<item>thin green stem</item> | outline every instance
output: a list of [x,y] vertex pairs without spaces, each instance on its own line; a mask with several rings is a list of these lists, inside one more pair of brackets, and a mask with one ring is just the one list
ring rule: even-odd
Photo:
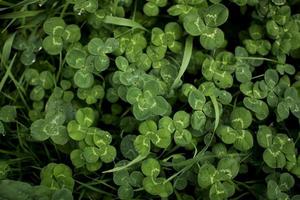
[[258,60],[271,62],[278,63],[278,61],[277,60],[261,57],[248,57],[238,56],[235,58],[243,60]]
[[81,182],[77,180],[74,181],[79,184],[80,185],[81,185],[86,188],[93,191],[98,193],[107,195],[111,196],[115,196],[111,193],[109,193],[99,189],[95,187],[89,185],[85,183]]
[[69,5],[69,3],[65,3],[65,4],[62,11],[60,15],[61,18],[63,18],[66,11]]
[[138,156],[133,160],[126,165],[118,167],[113,168],[113,169],[102,172],[103,173],[110,173],[118,171],[124,170],[133,165],[145,159],[146,157],[147,156],[142,156],[140,155]]

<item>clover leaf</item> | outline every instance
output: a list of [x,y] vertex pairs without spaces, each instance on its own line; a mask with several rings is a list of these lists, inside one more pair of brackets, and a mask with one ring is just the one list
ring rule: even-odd
[[246,151],[253,147],[253,137],[249,130],[244,130],[249,127],[251,125],[252,121],[252,116],[250,112],[246,109],[242,107],[238,107],[233,110],[230,117],[231,125],[232,126],[223,125],[219,126],[217,130],[216,131],[217,134],[225,144],[233,144],[233,146],[237,149],[241,151]]
[[216,85],[220,88],[223,89],[231,87],[233,83],[233,78],[231,74],[233,73],[233,72],[226,69],[227,67],[226,68],[227,65],[230,66],[230,63],[224,62],[224,66],[222,61],[215,60],[211,58],[208,58],[204,60],[202,68],[202,73],[205,78],[209,81],[211,81],[213,80]]
[[174,22],[169,22],[171,23],[166,24],[164,31],[159,28],[156,27],[152,29],[152,31],[151,40],[154,45],[159,46],[168,47],[171,51],[175,53],[179,53],[180,52],[182,48],[182,44],[180,42],[176,41],[181,38],[182,32],[180,25]]
[[168,102],[163,97],[159,95],[159,86],[157,82],[153,81],[149,81],[144,84],[144,89],[142,90],[136,87],[131,87],[127,90],[126,99],[129,103],[133,105],[133,113],[137,120],[143,120],[147,119],[152,116],[158,115],[162,116],[170,112],[170,106]]
[[299,107],[300,103],[299,103],[300,101],[299,96],[296,89],[293,87],[289,87],[288,89],[287,87],[284,93],[284,99],[280,102],[278,103],[277,108],[277,121],[281,121],[287,118],[288,118],[290,112],[295,116],[298,118],[300,117]]
[[261,120],[266,118],[267,117],[269,113],[269,109],[267,105],[264,101],[253,98],[247,97],[245,97],[243,101],[245,107],[254,112],[257,118]]
[[176,4],[171,6],[168,10],[168,13],[172,16],[184,16],[190,13],[191,12],[195,12],[197,8],[197,6],[199,6],[205,2],[202,0],[187,0],[185,1],[176,1]]
[[200,111],[202,110],[204,105],[206,101],[206,99],[203,93],[202,93],[198,90],[194,90],[190,92],[188,96],[188,101],[191,107],[195,110],[200,110]]
[[171,134],[172,134],[169,130],[165,128],[157,129],[157,125],[154,121],[150,120],[145,120],[147,121],[142,122],[139,127],[139,131],[142,135],[137,136],[134,142],[134,145],[137,152],[141,155],[145,155],[149,154],[150,150],[150,142],[154,144],[156,146],[160,148],[166,148],[170,145],[171,141]]
[[183,26],[184,24],[184,28],[190,35],[194,36],[198,36],[201,35],[204,31],[206,27],[202,18],[199,14],[194,13],[190,13],[184,17],[184,21]]
[[73,10],[77,13],[81,15],[81,14],[86,12],[91,13],[95,13],[98,8],[98,1],[94,0],[75,0],[71,3],[75,3],[74,4]]
[[273,199],[280,199],[289,198],[289,195],[284,192],[288,191],[295,183],[295,181],[293,177],[288,173],[282,173],[277,179],[277,177],[273,179],[271,177],[267,182],[267,194],[268,198]]
[[47,139],[51,138],[52,141],[57,144],[63,145],[67,143],[69,139],[68,136],[66,127],[62,124],[64,124],[66,119],[65,118],[64,114],[60,113],[59,115],[59,112],[56,116],[54,115],[48,115],[45,119],[41,119],[37,120],[32,123],[30,128],[31,134],[34,140],[41,141],[47,140]]
[[229,10],[222,4],[214,4],[210,6],[203,11],[203,16],[205,24],[210,27],[217,27],[223,24],[227,21],[229,14]]
[[209,195],[211,199],[226,199],[234,194],[235,190],[235,186],[234,185],[230,180],[232,180],[238,174],[239,170],[239,164],[237,160],[233,158],[221,158],[223,159],[219,160],[217,168],[213,165],[210,163],[205,163],[200,167],[198,175],[198,183],[201,188],[205,189],[209,189]]
[[190,35],[195,36],[200,36],[200,43],[205,49],[209,50],[213,50],[222,47],[225,41],[224,34],[222,30],[217,27],[221,25],[226,22],[229,14],[228,9],[222,4],[214,4],[201,11],[190,12],[184,16],[184,28]]
[[79,149],[76,149],[71,152],[70,157],[73,164],[76,168],[86,167],[90,172],[97,171],[102,165],[102,163],[109,163],[113,161],[115,159],[116,155],[116,150],[113,146],[109,145],[111,141],[110,134],[107,132],[102,131],[98,131],[92,136],[93,140],[92,139],[93,144],[89,144],[93,146],[85,146]]
[[145,4],[144,5],[143,9],[144,13],[148,16],[157,16],[159,13],[159,9],[166,6],[167,4],[167,0],[146,0],[149,1]]
[[89,127],[91,127],[95,120],[95,114],[92,108],[86,107],[88,108],[83,108],[78,110],[76,113],[76,120],[73,120],[69,122],[67,128],[69,136],[74,140],[78,141],[83,140],[86,136],[88,131],[92,129],[89,129]]
[[233,128],[237,130],[242,129],[246,129],[251,125],[252,121],[252,116],[250,111],[242,107],[238,107],[233,110],[231,114],[231,124]]
[[295,150],[294,152],[295,145],[293,141],[289,138],[286,136],[282,134],[275,134],[273,133],[271,128],[266,126],[260,126],[258,131],[257,134],[257,138],[258,142],[261,147],[265,148],[265,150],[263,154],[263,159],[268,166],[272,168],[281,168],[286,167],[290,168],[289,165],[293,166],[296,165],[296,161]]
[[88,44],[88,51],[92,56],[89,57],[94,64],[94,68],[99,72],[106,70],[109,66],[110,62],[108,57],[106,54],[114,52],[119,46],[119,41],[114,38],[109,38],[104,42],[102,39],[98,38],[92,38]]
[[59,189],[66,188],[70,190],[72,192],[75,184],[75,182],[72,176],[72,170],[67,166],[63,164],[49,163],[51,164],[49,164],[43,168],[40,174],[41,180],[41,185],[44,185],[52,189]]
[[143,186],[147,192],[148,192],[153,195],[158,195],[161,197],[167,197],[171,194],[173,193],[173,188],[171,183],[164,178],[160,177],[158,177],[161,171],[159,162],[156,160],[152,158],[148,158],[148,159],[143,161],[141,167],[142,173],[146,176],[143,180]]
[[17,116],[17,114],[16,107],[14,106],[9,105],[5,105],[0,108],[0,121],[8,123],[9,122],[14,122]]
[[150,158],[148,159],[143,161],[142,164],[141,169],[144,175],[150,177],[154,177],[154,178],[158,176],[160,172],[160,165],[158,161],[154,159]]
[[143,186],[147,192],[153,195],[157,195],[163,198],[167,197],[173,193],[173,188],[171,183],[164,178],[162,178],[160,177],[155,179],[151,177],[145,177],[143,181]]
[[36,54],[41,50],[42,46],[42,40],[35,35],[37,33],[33,32],[27,37],[29,38],[24,38],[24,36],[19,34],[16,37],[13,44],[13,47],[18,50],[22,51],[22,53],[20,59],[20,60],[23,64],[28,66],[31,65],[36,62]]
[[216,179],[217,181],[217,176],[218,172],[216,168],[211,164],[210,163],[206,163],[200,167],[198,175],[198,183],[202,188],[206,188],[210,186],[215,183]]
[[35,69],[29,68],[25,70],[24,74],[26,82],[30,85],[34,86],[30,93],[30,99],[34,101],[39,101],[43,99],[45,95],[46,91],[44,90],[48,90],[53,88],[55,82],[53,74],[49,71],[47,70],[40,72],[39,72]]
[[52,55],[56,55],[60,53],[63,49],[64,42],[67,43],[72,43],[77,42],[80,38],[81,37],[80,28],[76,25],[66,25],[63,19],[58,17],[53,17],[48,19],[44,22],[43,27],[44,32],[48,34],[48,36],[43,40],[42,45],[48,54]]

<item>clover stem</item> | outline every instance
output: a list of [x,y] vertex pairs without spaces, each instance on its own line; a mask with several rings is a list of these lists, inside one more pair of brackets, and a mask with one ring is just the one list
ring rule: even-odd
[[143,188],[140,188],[132,190],[135,192],[142,191],[145,189]]
[[134,9],[132,17],[133,20],[135,20],[137,8],[137,2],[139,1],[135,1],[134,4]]
[[245,196],[250,194],[250,192],[246,192],[244,193],[243,193],[240,195],[236,197],[231,199],[232,200],[237,200],[241,199]]
[[59,65],[58,72],[56,76],[56,81],[54,81],[55,87],[56,85],[56,84],[58,81],[61,73],[62,67],[62,54],[60,51],[59,58]]
[[77,180],[74,181],[76,182],[83,187],[84,187],[95,192],[97,192],[101,194],[103,194],[111,196],[115,196],[114,194],[106,192],[102,190],[95,187],[89,185],[85,183],[81,182]]
[[140,29],[147,31],[147,29],[143,27],[143,26],[136,22],[132,20],[124,18],[111,16],[106,16],[103,21],[105,23],[115,25],[121,26],[125,26],[133,28]]
[[138,156],[130,162],[127,164],[123,166],[117,167],[114,168],[110,170],[104,171],[101,173],[110,173],[118,171],[124,170],[133,165],[145,159],[147,156],[142,156],[140,155]]
[[236,56],[236,58],[243,60],[256,60],[267,61],[277,63],[279,62],[277,60],[261,57],[248,57],[240,56]]
[[259,78],[264,76],[264,74],[262,74],[252,77],[252,79],[251,80]]
[[60,15],[61,18],[63,18],[66,11],[69,5],[69,3],[65,3],[65,4],[62,11]]
[[173,83],[171,87],[171,89],[173,89],[178,86],[179,82],[180,82],[181,78],[186,70],[190,61],[192,55],[193,47],[193,38],[192,36],[188,36],[186,40],[185,45],[184,53],[182,63],[179,70],[178,74]]

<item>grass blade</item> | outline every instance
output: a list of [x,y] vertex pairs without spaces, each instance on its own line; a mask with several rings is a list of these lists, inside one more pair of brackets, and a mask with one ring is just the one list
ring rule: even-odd
[[186,70],[190,61],[192,53],[193,47],[193,37],[189,36],[188,36],[185,43],[185,48],[183,58],[182,65],[181,63],[180,69],[177,76],[174,81],[171,87],[171,89],[173,89],[178,86],[179,82],[180,82],[181,78]]
[[36,11],[18,11],[4,14],[0,15],[0,19],[13,19],[20,18],[33,17],[41,13],[45,12],[45,10],[38,10]]
[[11,54],[11,50],[13,42],[15,37],[15,33],[11,35],[8,39],[3,46],[3,48],[1,58],[1,66],[2,66],[8,62],[10,54]]
[[2,78],[0,84],[0,92],[2,91],[3,87],[4,86],[6,81],[10,74],[10,72],[16,57],[16,54],[15,54],[9,66],[6,71],[6,72]]
[[111,24],[115,25],[122,26],[130,27],[136,29],[141,29],[147,31],[147,29],[145,28],[140,24],[130,19],[123,18],[119,17],[110,16],[106,16],[104,20],[104,23]]

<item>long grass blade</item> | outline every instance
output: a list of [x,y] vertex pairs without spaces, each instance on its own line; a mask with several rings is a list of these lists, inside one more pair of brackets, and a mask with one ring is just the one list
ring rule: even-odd
[[18,11],[4,14],[0,15],[0,19],[13,19],[20,18],[33,17],[41,13],[45,12],[45,10],[38,10],[36,11]]
[[1,66],[2,66],[8,62],[10,54],[11,54],[12,45],[15,37],[15,33],[11,35],[6,41],[3,46],[1,58]]
[[182,63],[179,70],[178,74],[173,83],[171,87],[171,89],[173,89],[178,86],[179,82],[180,82],[181,78],[186,70],[190,61],[192,55],[193,45],[193,38],[192,36],[188,36],[185,43],[185,48]]

